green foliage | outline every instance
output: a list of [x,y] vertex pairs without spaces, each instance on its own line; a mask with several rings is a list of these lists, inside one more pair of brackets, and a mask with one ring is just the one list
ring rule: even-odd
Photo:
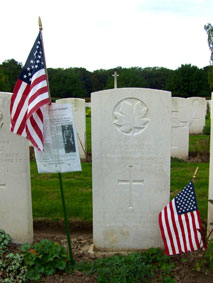
[[171,75],[174,71],[166,68],[160,67],[154,67],[152,68],[148,67],[141,70],[141,75],[144,79],[146,83],[146,86],[153,89],[159,89],[164,90],[166,89],[166,85],[169,75]]
[[[51,97],[57,98],[78,97],[90,97],[91,92],[112,88],[114,87],[114,80],[112,76],[115,70],[119,74],[118,81],[118,87],[142,87],[172,91],[173,95],[186,97],[195,96],[210,96],[210,89],[208,84],[208,80],[213,79],[213,66],[208,66],[202,69],[189,65],[183,65],[175,71],[160,67],[148,67],[144,68],[136,67],[126,68],[118,67],[107,70],[102,69],[91,72],[88,71],[84,68],[56,68],[58,69],[48,68],[48,74]],[[15,61],[14,58],[3,62],[0,66],[0,90],[12,92],[15,84],[22,70],[22,64]],[[213,88],[213,82],[211,88]]]
[[22,68],[22,64],[20,63],[19,63],[13,59],[11,59],[3,62],[0,66],[0,70],[2,70],[2,71],[7,78],[6,87],[5,85],[6,89],[2,89],[2,91],[7,91],[12,92],[14,88],[16,82],[21,73]]
[[208,246],[200,260],[195,263],[195,268],[197,271],[207,273],[209,269],[210,270],[213,270],[213,242],[212,240],[208,242]]
[[197,67],[190,64],[184,64],[186,65],[180,65],[182,66],[169,75],[168,80],[166,85],[166,89],[171,91],[173,96],[187,97],[200,96],[210,96],[210,90],[208,86],[208,80],[207,75],[206,75],[204,70],[200,69]]
[[79,73],[80,72],[77,72],[71,68],[67,69],[57,68],[59,69],[48,69],[48,73],[50,89],[51,96],[56,97],[62,98],[75,97],[84,97],[87,95],[87,91],[85,89]]
[[11,237],[7,234],[6,234],[4,230],[0,230],[0,282],[20,282],[18,283],[26,282],[27,276],[27,269],[24,265],[23,260],[23,256],[17,253],[8,253],[8,249],[11,242]]
[[4,73],[2,69],[0,67],[0,91],[4,91],[6,92],[10,91],[9,83],[8,78],[8,76]]
[[206,135],[210,135],[210,131],[211,125],[210,115],[209,110],[206,116],[206,119],[205,126],[203,130],[203,133]]
[[27,269],[24,265],[23,255],[22,255],[18,253],[9,253],[5,256],[0,258],[0,282],[6,282],[10,283],[15,282],[21,283],[23,282],[27,282]]
[[1,229],[0,230],[0,256],[4,253],[11,242],[11,239],[9,235],[5,233],[5,231]]
[[164,255],[160,249],[156,249],[152,248],[141,254],[137,253],[132,253],[128,255],[124,256],[120,255],[115,255],[110,257],[98,259],[90,264],[79,264],[77,267],[78,270],[83,271],[90,275],[95,274],[97,275],[97,282],[105,283],[116,282],[124,283],[131,282],[146,282],[149,278],[156,279],[157,282],[160,278],[161,282],[173,282],[171,276],[171,272],[174,265],[171,263],[170,258]]
[[89,108],[86,108],[86,117],[91,117],[91,108],[87,107]]
[[31,280],[38,280],[44,275],[53,275],[58,271],[65,270],[67,265],[68,260],[68,256],[65,247],[56,242],[52,242],[46,239],[44,239],[36,243],[32,246],[25,244],[21,246],[21,250],[23,254],[24,258],[24,262],[28,269],[28,278]]

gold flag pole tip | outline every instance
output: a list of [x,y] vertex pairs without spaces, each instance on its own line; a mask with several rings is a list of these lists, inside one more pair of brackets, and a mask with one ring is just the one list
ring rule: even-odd
[[193,175],[192,181],[194,181],[196,177],[199,167],[198,166],[195,170],[194,174]]
[[41,20],[40,15],[38,19],[39,30],[41,31],[43,29]]

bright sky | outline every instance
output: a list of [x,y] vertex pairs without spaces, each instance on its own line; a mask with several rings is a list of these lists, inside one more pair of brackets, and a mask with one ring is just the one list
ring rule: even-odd
[[0,3],[1,14],[0,19],[1,32],[0,57],[0,63],[8,59],[13,59],[24,64],[35,40],[38,32],[38,16],[40,16],[43,24],[43,35],[47,66],[54,68],[83,67],[90,71],[114,68],[118,66],[125,67],[164,67],[175,70],[183,64],[191,64],[201,68],[209,64],[210,54],[207,41],[207,34],[203,26],[208,23],[213,24],[213,0],[207,0],[57,0],[18,0],[5,0]]

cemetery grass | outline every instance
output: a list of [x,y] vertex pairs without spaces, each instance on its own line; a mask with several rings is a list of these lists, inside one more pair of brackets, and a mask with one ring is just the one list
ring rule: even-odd
[[[75,222],[92,223],[92,166],[91,162],[84,162],[82,165],[82,172],[63,173],[62,176],[63,186],[65,197],[67,212],[70,221]],[[60,189],[58,177],[58,174],[38,174],[35,162],[31,160],[31,176],[32,194],[33,216],[34,220],[43,219],[43,220],[48,219],[55,222],[63,220],[63,211],[61,201]],[[209,164],[206,162],[187,162],[175,159],[172,159],[171,164],[171,199],[175,197],[176,194],[182,190],[187,183],[191,180],[196,167],[200,167],[199,168],[195,182],[195,188],[197,196],[198,204],[202,220],[206,224],[207,210],[208,180],[209,172]]]

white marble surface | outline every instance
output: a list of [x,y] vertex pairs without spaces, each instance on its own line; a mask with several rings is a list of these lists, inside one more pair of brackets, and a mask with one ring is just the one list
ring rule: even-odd
[[92,170],[93,178],[93,237],[95,249],[116,251],[123,250],[143,249],[153,247],[162,247],[163,245],[158,224],[158,214],[169,201],[170,183],[170,161],[171,139],[171,96],[170,92],[156,90],[135,88],[119,88],[92,93],[92,138],[93,166]]
[[189,128],[189,133],[192,134],[201,134],[203,133],[203,129],[205,125],[205,118],[207,110],[207,102],[205,98],[201,97],[189,97],[188,99],[187,97],[189,108],[189,113],[191,113]]
[[0,111],[1,115],[0,122],[0,196],[0,229],[2,229],[11,236],[13,242],[19,244],[27,242],[32,244],[33,238],[32,204],[31,197],[30,168],[29,153],[29,142],[24,138],[16,135],[10,132],[10,116],[9,112],[11,93],[6,93],[0,92]]
[[188,158],[189,148],[189,123],[190,117],[188,109],[188,100],[185,98],[176,97],[172,97],[172,110],[171,114],[172,130],[171,152],[171,156],[174,157],[182,159],[186,159]]

